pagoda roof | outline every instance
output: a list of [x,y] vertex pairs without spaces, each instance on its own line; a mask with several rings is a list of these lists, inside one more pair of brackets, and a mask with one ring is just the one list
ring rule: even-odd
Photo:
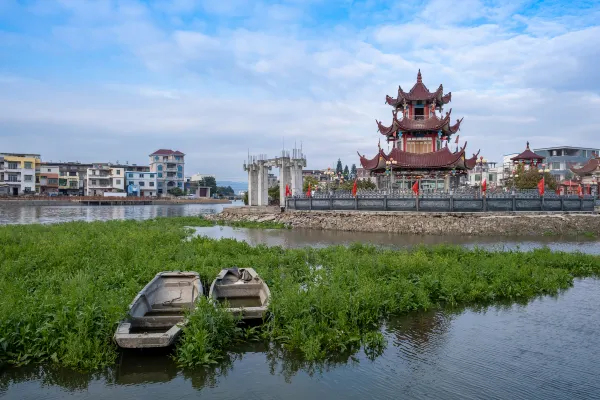
[[417,81],[410,91],[406,92],[402,90],[401,86],[398,87],[398,92],[396,98],[386,95],[386,103],[396,108],[401,106],[406,101],[434,101],[439,105],[448,104],[451,100],[451,92],[444,95],[443,92],[443,86],[441,83],[436,91],[432,92],[423,84],[420,69],[418,70]]
[[363,168],[371,171],[384,170],[386,167],[386,162],[393,159],[395,162],[394,167],[401,169],[450,169],[454,168],[461,169],[472,169],[475,165],[479,152],[468,159],[465,158],[465,153],[466,143],[461,149],[455,152],[451,152],[447,146],[438,151],[420,154],[403,151],[398,148],[394,148],[386,155],[380,147],[377,156],[371,159],[368,159],[359,153],[360,161]]
[[583,167],[577,168],[570,166],[569,168],[572,172],[580,176],[586,175],[590,174],[600,168],[600,157],[596,158],[593,158],[587,161],[587,163],[582,166]]
[[435,114],[427,118],[418,120],[414,119],[404,118],[397,120],[397,113],[393,111],[393,120],[392,125],[388,127],[376,120],[379,132],[383,135],[389,136],[398,131],[403,131],[407,132],[414,131],[441,131],[448,135],[458,132],[463,119],[457,119],[455,124],[451,125],[450,118],[452,110],[451,108],[442,119]]
[[527,141],[526,150],[516,156],[511,158],[512,161],[527,160],[543,160],[546,158],[543,156],[541,156],[537,154],[530,150],[529,143]]

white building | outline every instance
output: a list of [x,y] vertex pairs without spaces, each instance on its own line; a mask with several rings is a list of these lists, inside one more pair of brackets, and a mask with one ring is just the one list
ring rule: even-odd
[[128,195],[144,197],[154,197],[158,195],[157,173],[153,172],[125,171],[127,190]]
[[2,153],[0,155],[3,159],[2,174],[0,181],[9,186],[8,191],[10,195],[31,194],[36,193],[36,173],[41,163],[39,154]]
[[113,188],[111,172],[111,168],[107,166],[99,164],[96,164],[87,169],[85,191],[87,196],[103,196],[105,192],[110,192],[117,191]]
[[477,187],[481,186],[483,180],[487,180],[486,181],[487,188],[492,189],[502,185],[499,183],[498,170],[503,170],[495,165],[498,163],[488,161],[485,159],[481,159],[483,160],[478,160],[474,168],[468,171],[467,180],[467,184],[470,186]]
[[168,149],[160,149],[150,155],[150,171],[157,173],[157,191],[158,195],[166,195],[170,189],[178,188],[183,191],[185,182],[184,167],[185,164],[184,159],[185,154],[179,151],[175,151]]
[[204,174],[196,173],[198,174],[193,174],[190,179],[192,183],[193,182],[198,182],[203,180],[208,177],[212,177],[212,178],[216,179],[215,175],[208,174]]
[[39,193],[42,194],[58,193],[59,189],[59,175],[60,173],[59,166],[54,166],[44,164],[40,166],[39,179],[39,186],[40,188]]
[[112,166],[111,165],[110,172],[112,179],[112,186],[115,192],[125,192],[125,168]]

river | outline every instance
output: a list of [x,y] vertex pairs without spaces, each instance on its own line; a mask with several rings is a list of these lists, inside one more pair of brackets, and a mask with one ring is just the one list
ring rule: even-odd
[[495,306],[483,310],[469,309],[411,314],[390,321],[382,328],[388,345],[383,355],[371,360],[361,351],[353,355],[341,355],[329,362],[313,364],[304,362],[264,343],[247,344],[232,350],[227,361],[214,368],[189,371],[179,370],[165,354],[134,352],[122,353],[118,366],[93,375],[70,371],[30,367],[5,370],[0,377],[0,397],[7,399],[142,399],[167,398],[188,399],[200,397],[210,399],[427,399],[600,399],[600,365],[598,361],[600,345],[600,280],[584,279],[575,281],[574,287],[555,297],[548,296],[536,299],[526,305]]
[[[93,374],[84,374],[68,370],[33,366],[3,369],[0,373],[0,399],[146,399],[161,398],[260,399],[396,399],[400,398],[489,399],[600,399],[600,308],[600,279],[579,279],[572,288],[556,296],[544,296],[522,305],[499,305],[483,309],[472,308],[409,314],[386,322],[382,329],[388,346],[382,355],[371,360],[361,351],[355,354],[342,354],[324,363],[308,363],[267,343],[248,343],[232,348],[226,360],[213,368],[188,371],[179,369],[165,352],[125,351],[115,367]],[[502,249],[526,249],[547,246],[555,250],[576,251],[600,254],[600,242],[584,238],[541,237],[537,239],[440,236],[424,236],[326,231],[244,229],[217,226],[197,229],[197,234],[215,238],[229,237],[255,244],[279,245],[284,247],[321,246],[361,242],[396,248],[425,244],[448,243]],[[142,219],[174,215],[193,215],[218,212],[223,205],[83,207],[56,207],[0,208],[0,223],[49,223],[73,220]]]

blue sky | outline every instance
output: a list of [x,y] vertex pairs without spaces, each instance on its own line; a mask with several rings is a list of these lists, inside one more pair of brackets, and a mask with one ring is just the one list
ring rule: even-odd
[[500,160],[503,154],[522,150],[529,139],[533,147],[560,145],[600,146],[600,25],[600,1],[564,1],[434,0],[428,1],[344,0],[220,1],[198,0],[153,1],[149,0],[0,0],[0,152],[40,152],[45,160],[113,161],[146,163],[148,154],[158,148],[176,148],[187,153],[186,173],[213,173],[225,180],[244,180],[242,165],[248,151],[275,155],[282,145],[302,142],[310,168],[332,167],[339,156],[345,164],[359,163],[356,153],[375,154],[379,137],[374,119],[390,124],[391,110],[384,104],[385,94],[395,95],[399,84],[407,91],[414,84],[419,67],[425,84],[432,90],[442,83],[446,91],[452,91],[453,117],[465,117],[460,132],[461,142],[468,141],[468,152],[480,150],[487,159]]

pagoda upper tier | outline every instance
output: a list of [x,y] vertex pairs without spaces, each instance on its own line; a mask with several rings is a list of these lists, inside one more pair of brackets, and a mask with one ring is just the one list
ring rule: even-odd
[[395,111],[393,113],[393,118],[392,125],[388,127],[376,120],[379,132],[383,135],[388,136],[393,136],[397,132],[403,133],[408,132],[422,131],[427,132],[441,132],[447,137],[459,131],[460,125],[463,119],[457,119],[455,124],[451,124],[451,114],[452,108],[445,116],[440,118],[434,112],[426,117],[416,119],[406,118],[406,117],[399,120]]
[[443,87],[442,83],[435,92],[430,92],[427,87],[423,84],[420,69],[418,70],[417,81],[410,91],[407,93],[402,90],[401,86],[398,87],[398,93],[396,99],[386,94],[386,103],[392,106],[396,109],[401,108],[405,108],[407,104],[413,101],[420,101],[435,104],[435,107],[441,109],[444,104],[448,104],[451,100],[451,91],[443,95]]

